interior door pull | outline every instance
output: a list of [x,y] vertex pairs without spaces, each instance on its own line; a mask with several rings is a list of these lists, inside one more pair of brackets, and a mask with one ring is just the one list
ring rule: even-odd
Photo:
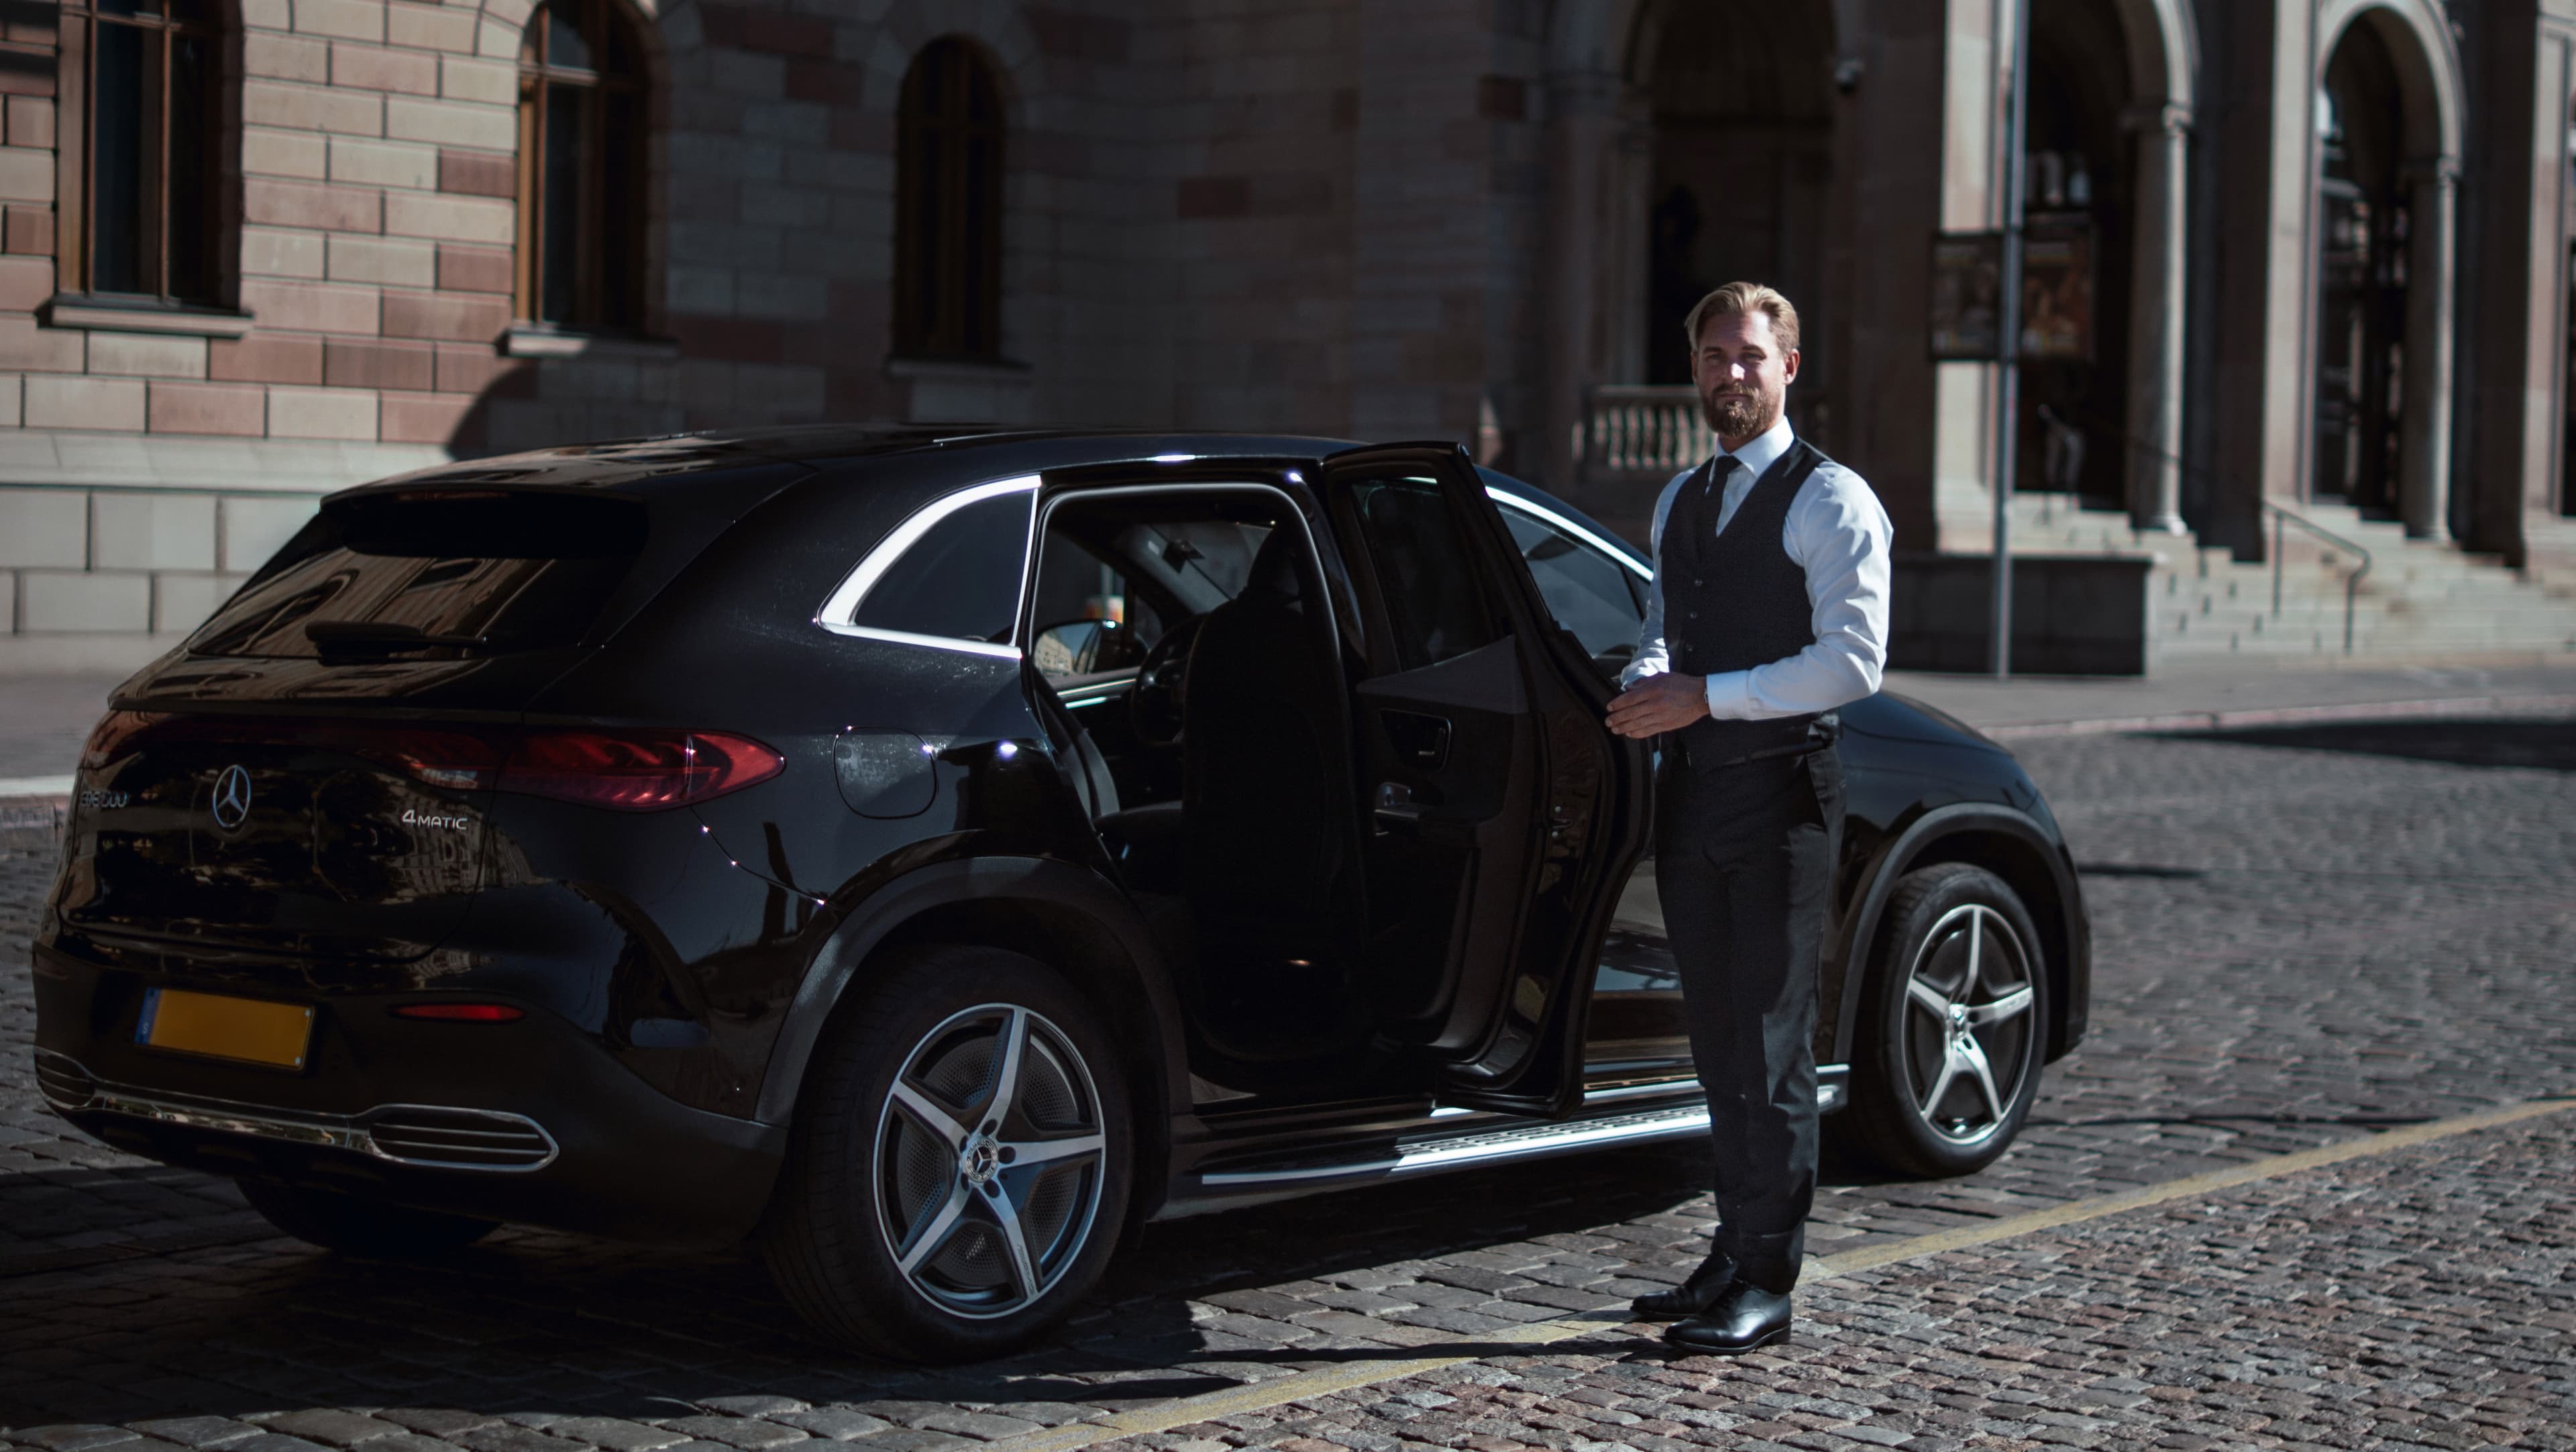
[[1380,833],[1394,826],[1418,828],[1424,819],[1424,805],[1414,799],[1412,789],[1403,783],[1383,782],[1377,788],[1374,810],[1374,819]]

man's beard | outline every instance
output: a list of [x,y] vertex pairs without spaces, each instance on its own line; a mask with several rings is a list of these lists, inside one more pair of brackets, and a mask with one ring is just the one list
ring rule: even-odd
[[1713,431],[1724,438],[1749,438],[1765,432],[1777,421],[1778,409],[1771,401],[1756,394],[1740,394],[1703,397],[1704,417]]

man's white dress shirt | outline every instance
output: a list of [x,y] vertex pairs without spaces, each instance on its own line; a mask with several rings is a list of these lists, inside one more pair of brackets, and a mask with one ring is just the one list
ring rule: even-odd
[[[1710,714],[1717,719],[1769,719],[1822,712],[1870,695],[1879,688],[1887,654],[1892,527],[1876,496],[1856,473],[1830,461],[1814,470],[1792,498],[1783,527],[1781,546],[1804,571],[1816,641],[1796,655],[1747,670],[1713,674],[1706,679]],[[1662,562],[1666,526],[1679,493],[1700,472],[1693,468],[1667,483],[1654,510],[1651,538],[1656,569],[1637,655],[1621,676],[1624,685],[1673,669],[1666,636]],[[1726,482],[1715,530],[1722,534],[1757,479],[1789,450],[1795,437],[1786,418],[1730,454],[1740,463]]]

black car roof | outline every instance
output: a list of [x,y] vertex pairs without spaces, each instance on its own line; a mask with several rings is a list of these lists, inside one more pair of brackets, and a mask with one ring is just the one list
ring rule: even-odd
[[997,429],[967,425],[824,424],[697,432],[538,449],[435,466],[359,486],[358,490],[405,490],[430,485],[612,488],[645,480],[765,464],[817,466],[892,455],[973,451],[1007,445],[1029,446],[1060,442],[1062,456],[1048,467],[1114,462],[1170,455],[1315,458],[1355,446],[1351,441],[1309,436],[1193,433],[1135,429]]

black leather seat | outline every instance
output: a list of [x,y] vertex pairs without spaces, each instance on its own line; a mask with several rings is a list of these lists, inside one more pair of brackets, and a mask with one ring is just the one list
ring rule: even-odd
[[1255,558],[1245,590],[1209,614],[1191,652],[1184,695],[1185,811],[1182,860],[1208,1021],[1236,1055],[1250,1059],[1309,1056],[1350,1032],[1357,995],[1349,991],[1363,933],[1360,848],[1341,675],[1304,542],[1293,527],[1274,529]]
[[1185,891],[1180,867],[1184,853],[1185,803],[1169,800],[1121,810],[1098,819],[1097,826],[1113,860],[1119,863],[1131,887],[1143,892],[1174,893]]

